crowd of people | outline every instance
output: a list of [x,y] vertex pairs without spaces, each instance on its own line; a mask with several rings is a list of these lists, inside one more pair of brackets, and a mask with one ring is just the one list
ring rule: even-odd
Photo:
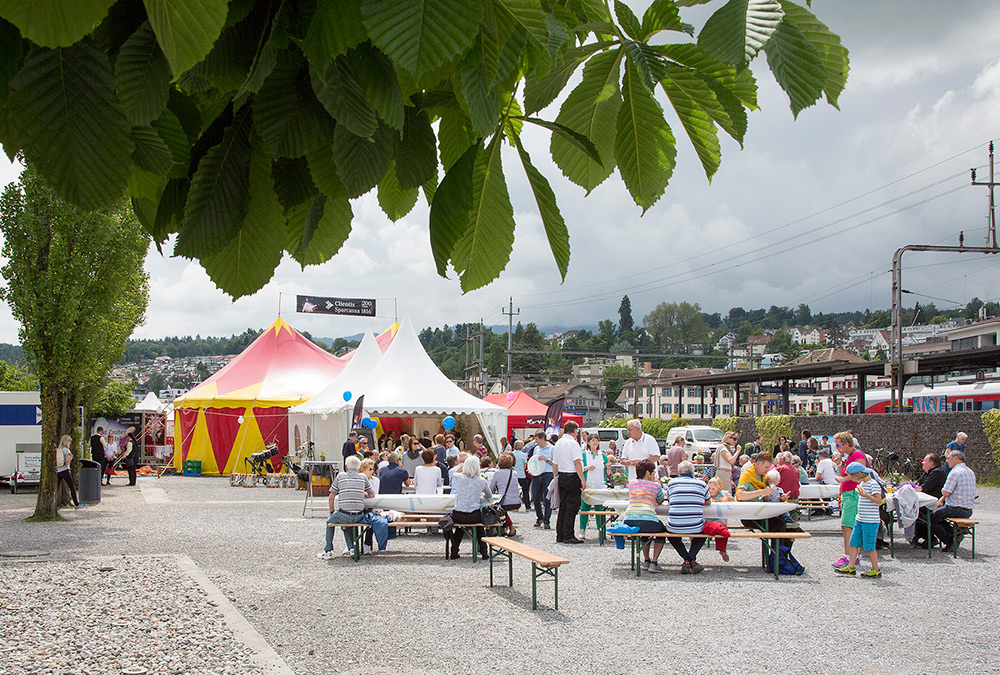
[[[881,576],[876,549],[880,522],[885,521],[887,488],[850,430],[817,439],[806,429],[794,450],[785,436],[772,448],[766,448],[761,435],[740,447],[736,432],[726,432],[718,449],[696,466],[681,434],[662,457],[656,440],[642,430],[640,420],[629,420],[623,447],[602,451],[599,440],[569,421],[557,436],[540,430],[525,439],[507,438],[495,466],[480,434],[473,437],[470,451],[452,434],[418,437],[401,434],[397,441],[390,433],[379,439],[380,450],[368,448],[367,439],[353,431],[344,445],[345,470],[334,479],[330,494],[331,523],[368,522],[366,553],[385,549],[389,518],[364,507],[364,498],[380,494],[399,494],[408,486],[417,494],[433,494],[447,490],[457,498],[451,516],[455,526],[483,523],[483,507],[497,501],[505,512],[535,510],[535,528],[550,529],[554,501],[559,505],[555,527],[557,543],[581,544],[588,524],[583,489],[610,487],[613,472],[627,472],[628,506],[621,520],[639,532],[677,534],[666,538],[681,559],[681,574],[698,574],[704,568],[696,561],[707,537],[693,537],[687,546],[682,535],[708,535],[723,561],[728,561],[727,544],[730,534],[725,522],[706,520],[703,508],[715,501],[758,501],[781,502],[798,498],[801,486],[811,481],[839,486],[839,497],[829,503],[828,512],[839,509],[844,555],[833,564],[837,574],[855,575],[862,551],[867,553],[871,567],[861,575],[873,579]],[[976,478],[965,462],[963,433],[945,448],[945,461],[936,453],[927,453],[922,462],[923,472],[913,489],[939,498],[927,529],[919,518],[905,532],[914,547],[936,542],[951,552],[961,542],[947,518],[970,516],[974,506]],[[799,529],[799,524],[787,513],[773,518],[741,520],[747,529],[783,533]],[[641,568],[656,573],[664,542],[659,538],[643,547]],[[452,528],[450,558],[458,558],[465,528]],[[486,556],[483,527],[475,528],[475,554]],[[332,558],[333,528],[328,528],[322,558]],[[345,528],[346,555],[353,554],[353,533]],[[780,550],[790,554],[793,539],[780,538]],[[666,523],[660,519],[655,507],[668,503]],[[517,533],[509,514],[505,524],[508,537]]]

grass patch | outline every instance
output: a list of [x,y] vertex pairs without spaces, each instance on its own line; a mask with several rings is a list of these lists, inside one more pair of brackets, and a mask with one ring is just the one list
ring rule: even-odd
[[996,469],[986,476],[981,478],[977,476],[977,487],[989,487],[1000,488],[1000,469]]

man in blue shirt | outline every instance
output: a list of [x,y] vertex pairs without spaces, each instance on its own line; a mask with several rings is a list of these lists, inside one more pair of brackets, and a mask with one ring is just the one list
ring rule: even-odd
[[553,476],[552,470],[553,448],[550,446],[544,430],[535,433],[535,451],[533,455],[538,457],[538,471],[532,478],[531,489],[536,515],[535,527],[543,527],[547,529],[551,529],[550,523],[552,507],[548,495],[548,488]]
[[379,475],[379,494],[402,494],[402,487],[409,482],[409,476],[406,470],[399,464],[399,457],[394,451],[387,455],[388,466],[380,470]]

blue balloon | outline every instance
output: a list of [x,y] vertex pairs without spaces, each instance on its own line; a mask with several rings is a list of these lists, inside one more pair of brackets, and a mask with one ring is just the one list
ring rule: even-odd
[[373,430],[377,428],[379,424],[379,422],[371,418],[370,422],[370,426],[369,428]]
[[443,419],[442,425],[445,430],[450,430],[455,427],[456,422],[455,418],[452,416],[448,416]]
[[352,397],[352,393],[349,391],[345,391],[343,395],[344,400],[345,402],[349,401]]

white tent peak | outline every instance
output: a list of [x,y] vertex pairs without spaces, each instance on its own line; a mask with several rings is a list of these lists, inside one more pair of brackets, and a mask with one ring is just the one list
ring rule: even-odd
[[364,335],[358,347],[344,369],[329,385],[307,401],[290,409],[290,413],[310,413],[319,414],[335,412],[345,406],[344,393],[348,391],[352,392],[352,399],[346,405],[354,406],[354,386],[367,376],[384,356],[373,333],[369,330]]
[[137,403],[133,410],[145,412],[161,412],[167,404],[162,403],[154,392],[150,391],[141,402]]

